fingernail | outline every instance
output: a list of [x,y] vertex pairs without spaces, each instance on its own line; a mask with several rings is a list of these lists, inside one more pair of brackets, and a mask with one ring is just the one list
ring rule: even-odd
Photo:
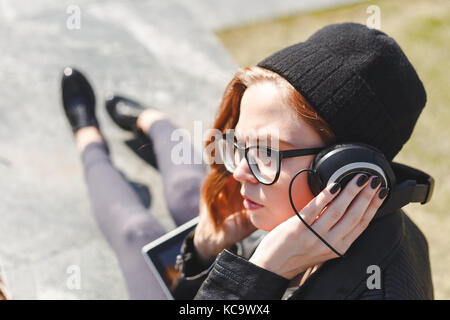
[[377,176],[376,176],[372,179],[371,183],[371,187],[372,189],[376,189],[380,183],[381,181],[379,177]]
[[333,194],[334,194],[340,189],[340,185],[339,183],[335,183],[331,189],[330,188],[330,193]]
[[368,179],[368,176],[364,174],[362,175],[358,178],[358,179],[356,183],[359,187],[363,185]]
[[385,198],[388,192],[388,189],[384,187],[382,188],[381,189],[379,193],[379,198],[381,199]]

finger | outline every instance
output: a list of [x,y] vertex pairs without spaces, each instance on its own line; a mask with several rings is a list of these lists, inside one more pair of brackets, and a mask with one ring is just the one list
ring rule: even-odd
[[206,214],[207,208],[206,204],[201,198],[199,205],[199,216],[202,216]]
[[245,233],[249,233],[257,230],[256,226],[254,226],[250,219],[250,217],[246,210],[244,210],[240,215],[242,228],[245,230]]
[[367,185],[368,181],[366,181],[360,186],[357,185],[357,181],[361,181],[358,179],[363,176],[368,176],[363,174],[358,174],[350,181],[340,193],[338,197],[326,208],[326,210],[320,218],[315,224],[315,227],[318,232],[322,234],[326,232],[334,225],[339,221],[346,211],[351,202],[366,185]]
[[252,233],[258,229],[251,223],[251,222],[248,216],[245,211],[241,211],[233,214],[229,216],[225,219],[225,224],[227,239],[226,238],[227,243],[234,243],[243,239],[247,237]]
[[[384,201],[387,197],[387,196],[382,199],[379,198],[380,188],[378,189],[375,196],[372,200],[368,208],[362,218],[352,231],[348,234],[342,239],[340,249],[345,252],[351,245],[366,229],[370,223]],[[333,234],[334,238],[337,236]]]
[[340,193],[341,189],[340,187],[334,194],[329,191],[335,186],[334,182],[325,188],[315,197],[301,210],[299,214],[308,225],[311,225],[315,220],[321,213],[328,203],[329,203]]
[[237,211],[225,218],[225,222],[234,224],[235,227],[244,228],[246,228],[253,224],[249,224],[250,218],[249,220],[249,216],[246,211],[247,210],[240,210],[242,211]]
[[[330,233],[331,231],[341,238],[343,238],[348,234],[353,231],[355,227],[359,224],[362,219],[367,216],[366,213],[369,207],[377,197],[377,193],[381,185],[379,184],[373,188],[368,183],[365,188],[360,192],[348,208],[345,214],[340,221],[339,221],[331,228]],[[370,180],[371,183],[375,177],[374,175]]]

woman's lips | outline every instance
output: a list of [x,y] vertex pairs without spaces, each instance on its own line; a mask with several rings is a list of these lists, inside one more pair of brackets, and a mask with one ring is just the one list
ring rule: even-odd
[[260,208],[264,207],[264,206],[257,203],[245,197],[244,196],[243,204],[246,209],[251,210],[256,210]]

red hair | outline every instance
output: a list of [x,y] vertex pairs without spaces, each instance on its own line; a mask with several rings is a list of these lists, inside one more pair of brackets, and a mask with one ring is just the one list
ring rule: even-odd
[[[330,127],[314,110],[300,93],[285,79],[276,73],[264,68],[254,66],[244,68],[240,68],[226,87],[220,106],[216,114],[216,118],[213,127],[223,133],[228,129],[234,129],[238,121],[240,112],[240,103],[245,90],[250,86],[256,83],[268,81],[273,83],[280,89],[285,102],[288,105],[293,107],[297,114],[301,118],[314,129],[315,129],[326,145],[332,144],[336,139],[334,134]],[[210,161],[211,172],[206,176],[201,188],[201,193],[205,204],[212,217],[216,231],[223,226],[224,219],[231,214],[239,211],[242,213],[244,208],[242,203],[243,199],[240,194],[240,183],[233,178],[232,174],[227,171],[223,164]],[[211,135],[207,140],[204,148],[208,148],[209,144],[214,142],[215,137]],[[214,147],[209,155],[213,160],[215,156]]]

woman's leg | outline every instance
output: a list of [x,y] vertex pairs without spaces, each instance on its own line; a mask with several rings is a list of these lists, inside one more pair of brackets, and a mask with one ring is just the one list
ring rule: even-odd
[[191,159],[198,159],[193,157],[196,151],[190,141],[186,140],[178,141],[172,141],[171,136],[172,132],[177,128],[165,115],[158,111],[153,109],[149,109],[141,114],[138,119],[137,124],[140,129],[145,132],[152,142],[154,153],[156,157],[158,167],[163,179],[164,194],[168,208],[175,222],[178,226],[199,215],[200,187],[206,172],[203,162],[199,164],[191,163],[176,164],[172,158],[172,151],[175,146],[177,149],[190,150]]
[[76,136],[77,143],[81,153],[81,157],[84,167],[84,173],[95,218],[100,228],[116,254],[127,284],[131,299],[165,299],[163,292],[141,253],[142,246],[166,233],[158,221],[152,216],[144,206],[133,189],[122,174],[114,167],[109,156],[109,151],[107,145],[103,140],[97,128],[93,127],[86,127],[77,131]]

